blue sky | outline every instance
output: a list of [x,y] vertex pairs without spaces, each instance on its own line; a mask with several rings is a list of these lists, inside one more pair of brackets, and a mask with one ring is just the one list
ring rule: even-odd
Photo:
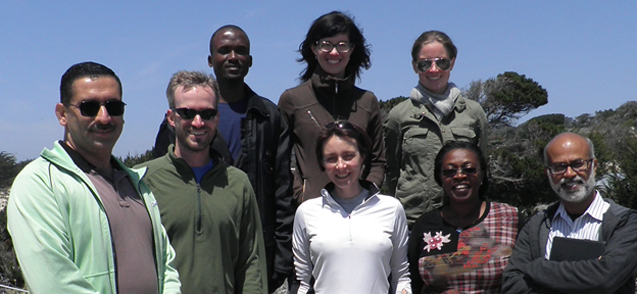
[[312,21],[322,14],[335,10],[345,11],[354,16],[372,49],[372,67],[364,72],[359,87],[375,92],[381,101],[408,94],[418,81],[410,66],[410,50],[414,40],[424,31],[435,29],[448,33],[460,51],[450,79],[463,89],[472,81],[488,79],[506,71],[514,71],[534,79],[549,92],[549,103],[530,113],[523,120],[542,114],[561,113],[571,117],[604,109],[614,109],[626,102],[637,100],[635,89],[637,74],[637,1],[377,1],[65,1],[0,0],[0,96],[4,104],[0,109],[0,150],[14,154],[20,160],[37,157],[44,147],[51,148],[55,141],[63,138],[63,130],[54,116],[54,106],[59,100],[59,79],[66,69],[74,63],[90,60],[110,66],[122,79],[126,108],[124,131],[114,150],[115,155],[143,153],[152,147],[158,126],[167,107],[165,89],[171,75],[178,70],[200,70],[212,73],[206,62],[210,35],[220,26],[231,23],[241,26],[250,36],[254,62],[246,81],[258,93],[276,102],[283,91],[298,84],[298,74],[305,67],[294,60],[300,56],[296,51]]

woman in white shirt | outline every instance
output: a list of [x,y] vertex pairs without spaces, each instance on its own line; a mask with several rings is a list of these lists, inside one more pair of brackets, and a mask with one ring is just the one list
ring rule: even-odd
[[316,294],[327,293],[411,293],[407,256],[408,235],[405,215],[401,205],[394,197],[379,194],[378,190],[373,184],[360,179],[362,168],[369,163],[370,140],[362,129],[344,120],[340,120],[329,124],[322,132],[317,142],[316,153],[320,169],[324,170],[331,182],[321,192],[321,197],[308,200],[300,205],[296,213],[294,226],[293,243],[294,261],[297,278],[300,282],[299,293],[307,293],[313,287]]

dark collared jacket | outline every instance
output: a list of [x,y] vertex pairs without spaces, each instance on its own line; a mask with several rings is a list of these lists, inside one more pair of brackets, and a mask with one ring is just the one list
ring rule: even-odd
[[[225,162],[241,169],[247,174],[255,192],[259,208],[265,241],[269,279],[269,288],[270,292],[282,284],[285,277],[292,271],[293,259],[291,248],[291,239],[295,208],[292,202],[292,176],[290,168],[291,150],[288,127],[277,106],[269,100],[258,95],[245,85],[245,99],[248,99],[246,117],[242,122],[242,138],[241,143],[242,151],[235,163],[225,141],[219,131],[211,144],[213,149],[221,154]],[[165,154],[167,149],[163,147],[167,137],[174,142],[174,130],[170,130],[170,135],[160,127],[155,146],[155,157],[161,150]],[[162,131],[167,134],[162,135]]]
[[611,205],[603,216],[600,239],[605,245],[604,253],[597,259],[573,261],[553,261],[545,259],[545,251],[552,220],[557,210],[559,201],[548,207],[545,211],[539,212],[532,216],[520,232],[508,265],[503,274],[503,286],[502,293],[561,293],[596,294],[607,293],[622,294],[635,293],[635,272],[637,265],[637,211],[619,205],[608,199],[603,199]]
[[365,130],[371,140],[370,153],[370,158],[366,160],[362,178],[381,188],[385,175],[385,166],[387,161],[385,157],[385,147],[383,137],[383,125],[378,99],[372,92],[361,89],[355,86],[355,77],[351,74],[345,80],[336,79],[330,76],[318,66],[311,79],[294,88],[286,90],[281,96],[278,105],[290,128],[290,135],[293,141],[296,158],[296,166],[293,186],[295,201],[299,204],[308,199],[321,197],[321,189],[330,181],[325,172],[320,169],[319,164],[315,151],[318,137],[327,124],[339,119],[345,119]]

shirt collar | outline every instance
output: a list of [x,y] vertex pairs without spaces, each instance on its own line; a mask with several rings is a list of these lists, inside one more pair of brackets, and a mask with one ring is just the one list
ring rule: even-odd
[[[91,164],[85,159],[83,158],[81,154],[72,148],[64,141],[59,141],[59,143],[63,148],[76,165],[85,173],[89,173],[90,171],[95,169],[95,166]],[[119,169],[119,166],[112,156],[111,158],[111,164],[115,170]]]
[[[598,191],[595,191],[595,197],[587,209],[582,215],[577,218],[578,219],[587,215],[596,220],[601,222],[603,219],[603,214],[606,212],[608,205],[599,194]],[[558,216],[564,219],[571,219],[564,207],[562,203],[560,203],[556,212],[553,218],[553,221]]]

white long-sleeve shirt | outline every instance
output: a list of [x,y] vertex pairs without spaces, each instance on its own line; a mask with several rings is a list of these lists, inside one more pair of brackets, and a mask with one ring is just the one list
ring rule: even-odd
[[[411,293],[407,256],[408,233],[404,211],[399,201],[393,197],[377,194],[371,195],[359,205],[348,215],[326,190],[321,191],[323,197],[308,200],[300,205],[295,216],[293,239],[294,261],[297,277],[302,282],[298,293],[308,293],[311,276],[315,278],[314,289],[317,294],[326,293],[332,294],[345,293],[388,293],[390,285],[393,293]],[[388,279],[391,273],[391,285]]]

